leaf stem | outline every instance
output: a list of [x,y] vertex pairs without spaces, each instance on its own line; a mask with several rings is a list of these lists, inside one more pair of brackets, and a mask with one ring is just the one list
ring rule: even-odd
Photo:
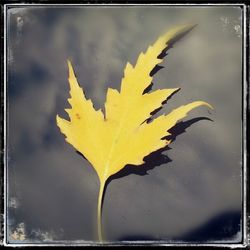
[[98,199],[97,216],[97,222],[98,234],[98,238],[101,243],[103,241],[102,226],[102,202],[104,193],[105,181],[100,181],[100,185]]

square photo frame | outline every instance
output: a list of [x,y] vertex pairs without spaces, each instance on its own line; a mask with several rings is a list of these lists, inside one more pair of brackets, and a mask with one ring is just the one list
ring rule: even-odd
[[117,4],[63,3],[49,4],[41,2],[4,4],[3,9],[3,65],[2,69],[3,129],[3,245],[8,246],[130,246],[138,245],[153,246],[199,246],[244,247],[248,246],[247,209],[247,155],[248,61],[249,23],[247,14],[248,6],[242,3],[232,4],[176,4]]

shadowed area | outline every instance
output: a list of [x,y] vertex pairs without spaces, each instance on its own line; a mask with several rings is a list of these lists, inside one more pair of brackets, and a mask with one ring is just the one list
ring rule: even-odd
[[[176,240],[187,242],[205,242],[223,240],[229,240],[237,236],[241,229],[241,219],[242,219],[240,211],[230,211],[223,213],[216,216],[204,224],[192,231],[175,239]],[[240,238],[239,240],[239,244],[241,242]]]
[[[240,211],[227,211],[227,212],[219,214],[215,216],[208,221],[202,225],[191,231],[179,237],[173,238],[155,238],[150,236],[144,235],[128,235],[123,237],[118,240],[120,241],[150,241],[169,240],[177,243],[207,243],[217,241],[230,241],[233,237],[237,237],[237,233],[241,230],[241,215]],[[242,242],[239,238],[238,243]]]

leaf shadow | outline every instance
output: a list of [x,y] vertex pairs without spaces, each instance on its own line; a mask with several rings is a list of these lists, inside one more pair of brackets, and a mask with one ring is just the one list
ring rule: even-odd
[[[131,174],[135,174],[141,176],[148,175],[148,171],[154,169],[154,168],[173,161],[166,155],[164,153],[172,148],[167,145],[167,146],[156,151],[155,151],[148,155],[144,157],[144,163],[140,165],[135,165],[129,164],[127,165],[121,170],[115,174],[109,177],[106,182],[104,188],[104,194],[103,194],[101,206],[103,206],[103,203],[104,197],[106,193],[107,188],[110,182],[116,179],[127,176]],[[213,122],[213,120],[207,117],[201,116],[203,117],[197,117],[186,121],[182,121],[178,122],[175,126],[167,131],[171,134],[161,139],[171,140],[171,142],[174,142],[178,136],[185,133],[187,128],[188,128],[195,123],[199,122],[200,121],[205,120]],[[81,153],[79,151],[75,151],[80,155],[86,160],[87,160],[85,156]]]
[[[127,165],[121,170],[117,173],[111,176],[107,181],[105,189],[111,181],[132,174],[141,175],[139,176],[148,175],[148,171],[154,169],[154,168],[167,163],[172,162],[172,159],[171,159],[166,155],[164,153],[172,148],[167,145],[167,146],[158,150],[153,152],[145,157],[144,158],[144,163],[140,165],[135,165],[129,164]],[[172,140],[170,141],[174,142],[178,136],[186,132],[186,129],[190,127],[193,124],[203,120],[213,121],[213,120],[207,117],[197,117],[186,121],[182,121],[178,123],[173,127],[169,130],[169,131],[171,135],[165,137],[162,139]]]

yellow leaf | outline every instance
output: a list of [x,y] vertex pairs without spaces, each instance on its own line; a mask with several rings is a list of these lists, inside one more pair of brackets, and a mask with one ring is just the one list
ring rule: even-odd
[[164,59],[160,54],[170,47],[177,37],[189,31],[193,26],[182,26],[172,30],[159,38],[153,45],[148,48],[146,52],[140,54],[134,67],[127,62],[121,84],[120,91],[109,88],[107,92],[104,115],[101,110],[96,111],[93,106],[91,100],[87,100],[82,89],[79,85],[70,62],[68,60],[69,74],[70,92],[71,98],[68,100],[72,109],[65,109],[70,118],[70,122],[57,116],[57,124],[62,132],[66,137],[66,141],[72,145],[75,149],[82,153],[95,169],[100,181],[100,189],[98,203],[98,231],[99,239],[102,240],[101,223],[101,210],[104,185],[110,176],[118,172],[128,164],[139,165],[143,163],[143,158],[152,152],[164,147],[171,142],[161,139],[170,133],[167,131],[172,128],[179,120],[184,118],[188,112],[197,107],[203,105],[213,108],[207,103],[202,101],[198,101],[179,107],[168,114],[160,116],[149,123],[145,122],[152,116],[153,111],[160,107],[165,100],[179,89],[178,88],[157,90],[149,93],[144,93],[145,89],[152,83],[152,70]]

